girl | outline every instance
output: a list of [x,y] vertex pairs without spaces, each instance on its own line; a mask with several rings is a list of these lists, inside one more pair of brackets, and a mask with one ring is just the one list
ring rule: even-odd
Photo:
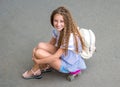
[[84,61],[79,53],[80,52],[83,50],[85,50],[85,46],[81,36],[77,28],[77,26],[73,20],[71,15],[69,11],[69,10],[64,7],[59,7],[53,11],[51,15],[51,23],[54,28],[52,31],[53,36],[50,41],[51,42],[46,43],[42,42],[38,44],[38,45],[33,51],[33,56],[32,60],[34,61],[34,65],[31,70],[27,71],[22,75],[24,79],[37,78],[41,78],[41,71],[42,69],[38,66],[43,65],[48,65],[53,68],[59,71],[59,72],[66,73],[74,72],[78,70],[86,69],[86,66]]

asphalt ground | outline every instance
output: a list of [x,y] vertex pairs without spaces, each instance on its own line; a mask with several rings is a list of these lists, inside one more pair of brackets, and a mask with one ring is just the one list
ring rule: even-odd
[[[119,36],[120,30],[120,0],[0,0],[0,61],[0,87],[120,87],[120,67],[119,69],[120,63],[120,34]],[[77,78],[71,82],[67,81],[65,77],[66,77],[66,75],[55,71],[45,74],[44,75],[42,79],[38,79],[26,80],[22,78],[21,77],[22,73],[32,67],[33,63],[31,59],[32,54],[32,50],[39,42],[43,41],[47,41],[50,39],[52,26],[50,24],[50,16],[51,12],[59,6],[66,6],[71,12],[76,23],[81,27],[93,30],[96,36],[96,43],[97,51],[91,59],[85,61],[87,65],[87,69]]]

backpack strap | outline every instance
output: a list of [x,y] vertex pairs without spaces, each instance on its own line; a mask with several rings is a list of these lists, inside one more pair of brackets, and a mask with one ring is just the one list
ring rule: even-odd
[[89,51],[91,51],[91,46],[92,42],[91,39],[92,41],[91,36],[90,29],[87,31],[89,32],[90,42]]

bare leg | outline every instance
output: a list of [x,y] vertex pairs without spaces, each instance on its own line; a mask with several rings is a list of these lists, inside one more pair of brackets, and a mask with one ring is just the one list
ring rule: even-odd
[[[43,58],[44,58],[48,56],[52,55],[52,54],[44,50],[40,49],[38,49],[35,54],[36,58],[36,59],[40,61],[42,57]],[[59,58],[55,58],[55,60],[54,58],[52,62],[45,62],[48,64],[53,68],[57,70],[59,70],[61,65],[61,59]]]
[[[41,42],[41,44],[40,42],[36,48],[34,48],[33,53],[33,58],[35,58],[40,59],[48,56],[56,52],[56,47],[48,43]],[[44,64],[40,65],[35,64],[33,67],[33,70],[37,71],[35,70],[39,68],[37,67],[40,66],[40,69],[45,69],[43,68],[48,67],[48,64]],[[40,57],[35,57],[35,55],[36,54]]]
[[[39,46],[33,49],[33,57],[32,55],[33,58],[40,59],[48,56],[56,52],[56,47],[54,47],[54,46],[47,43],[40,43]],[[24,78],[26,75],[28,76],[32,76],[34,73],[32,72],[36,72],[35,73],[38,72],[39,74],[38,69],[40,72],[40,69],[39,64],[34,63],[34,65],[30,71],[27,71],[27,73],[25,72],[23,75]],[[56,68],[55,68],[54,64],[56,64],[56,62],[54,62],[54,63],[49,65],[54,66],[55,69],[58,69],[60,67]],[[38,57],[37,58],[35,54],[37,54]],[[47,64],[49,64],[48,62]]]

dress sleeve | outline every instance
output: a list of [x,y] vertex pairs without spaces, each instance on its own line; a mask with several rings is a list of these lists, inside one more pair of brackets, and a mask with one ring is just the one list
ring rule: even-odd
[[54,28],[52,31],[52,36],[55,38],[57,38],[57,32]]

